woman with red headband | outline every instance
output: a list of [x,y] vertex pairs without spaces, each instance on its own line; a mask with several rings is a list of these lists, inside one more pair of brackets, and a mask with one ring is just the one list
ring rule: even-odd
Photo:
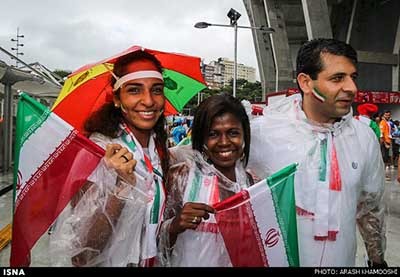
[[161,65],[153,55],[143,51],[137,51],[121,57],[115,63],[112,73],[113,97],[86,121],[85,128],[91,139],[106,150],[103,162],[89,179],[90,180],[72,201],[68,212],[58,219],[52,238],[53,249],[61,248],[65,243],[64,261],[74,266],[152,266],[157,253],[156,236],[162,217],[165,204],[164,174],[168,167],[167,134],[164,128],[165,120],[163,113],[165,99],[163,90],[164,84]]

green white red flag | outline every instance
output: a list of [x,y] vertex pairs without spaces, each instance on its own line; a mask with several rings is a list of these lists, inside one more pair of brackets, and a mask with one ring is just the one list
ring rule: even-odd
[[22,93],[18,103],[16,136],[15,145],[14,184],[15,188],[14,193],[14,209],[10,266],[14,267],[30,265],[30,251],[39,238],[45,233],[76,192],[77,192],[97,166],[104,154],[103,149],[82,135],[75,129],[47,108],[24,93]]
[[215,215],[217,223],[233,266],[238,267],[272,267],[299,266],[296,214],[294,188],[294,175],[297,165],[293,164],[284,168],[276,173],[252,186],[228,198],[214,206],[217,211]]

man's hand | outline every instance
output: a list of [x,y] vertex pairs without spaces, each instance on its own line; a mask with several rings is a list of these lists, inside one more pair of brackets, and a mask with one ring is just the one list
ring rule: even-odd
[[381,262],[383,263],[377,263],[372,261],[368,261],[368,267],[371,268],[388,268],[388,263],[387,265],[386,261]]

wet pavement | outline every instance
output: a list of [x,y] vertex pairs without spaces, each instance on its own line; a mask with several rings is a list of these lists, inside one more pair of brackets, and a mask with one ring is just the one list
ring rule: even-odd
[[[391,181],[386,181],[385,192],[384,198],[387,205],[387,217],[386,226],[387,246],[385,255],[385,259],[389,266],[400,267],[400,185],[397,181],[397,168],[387,170],[387,174],[391,177]],[[11,222],[12,214],[12,189],[0,197],[0,230],[2,229]],[[48,240],[49,235],[45,234],[38,242],[35,246],[32,252],[32,261],[31,266],[48,266],[48,261],[42,255],[47,248]],[[356,262],[356,266],[365,266],[365,250],[364,245],[360,236],[358,236],[358,245]],[[9,266],[10,244],[9,244],[0,251],[0,266]],[[0,191],[12,183],[12,174],[8,174],[6,175],[0,175]]]

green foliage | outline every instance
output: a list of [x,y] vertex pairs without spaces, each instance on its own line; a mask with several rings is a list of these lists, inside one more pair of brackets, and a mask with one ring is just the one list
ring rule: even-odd
[[255,83],[249,82],[243,79],[238,79],[237,82],[237,86],[236,97],[240,99],[241,100],[245,99],[252,102],[257,101],[261,101],[262,93],[262,87],[260,82],[256,81]]
[[[190,100],[185,106],[184,111],[183,113],[186,115],[194,115],[196,109],[198,105],[198,103],[205,99],[214,94],[217,94],[221,92],[221,90],[214,90],[207,88],[205,88]],[[200,96],[200,100],[199,98]]]
[[52,72],[54,73],[62,78],[66,77],[72,73],[72,72],[68,70],[57,69]]

